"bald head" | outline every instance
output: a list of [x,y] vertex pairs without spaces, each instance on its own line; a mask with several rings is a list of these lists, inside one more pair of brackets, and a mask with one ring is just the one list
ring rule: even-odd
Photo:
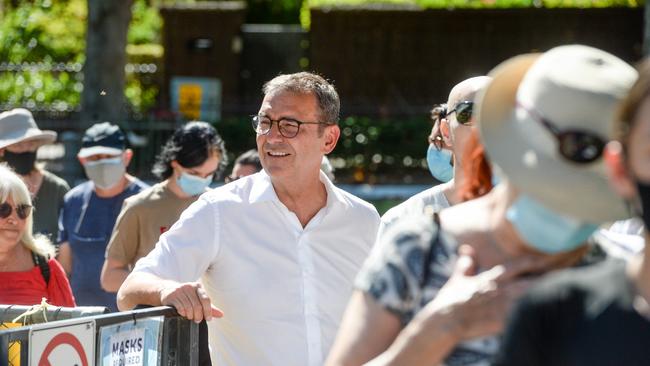
[[490,82],[492,78],[487,76],[479,76],[477,77],[470,78],[461,82],[453,87],[449,95],[448,101],[447,103],[450,110],[454,108],[459,102],[466,101],[473,101],[477,93],[486,86]]

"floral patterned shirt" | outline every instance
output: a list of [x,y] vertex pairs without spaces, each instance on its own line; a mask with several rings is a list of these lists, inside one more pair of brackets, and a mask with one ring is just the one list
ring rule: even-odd
[[[429,301],[435,297],[442,286],[448,281],[457,257],[455,240],[443,232],[432,214],[406,215],[387,228],[377,242],[370,256],[364,264],[356,280],[356,287],[373,297],[379,304],[398,317],[404,327]],[[446,358],[444,365],[451,366],[478,366],[489,365],[490,359],[498,351],[499,341],[498,337],[486,337],[460,343]]]

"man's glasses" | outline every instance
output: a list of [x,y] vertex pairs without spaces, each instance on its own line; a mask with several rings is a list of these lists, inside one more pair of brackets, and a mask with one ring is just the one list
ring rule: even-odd
[[304,122],[289,118],[283,118],[279,120],[273,120],[265,116],[256,115],[252,117],[252,125],[256,133],[261,135],[265,135],[269,133],[274,122],[277,123],[278,128],[281,135],[286,138],[294,138],[299,132],[301,125],[306,124],[331,125],[330,123],[322,122]]
[[559,144],[559,152],[566,159],[576,163],[589,163],[598,159],[602,154],[605,144],[605,140],[593,133],[587,131],[575,129],[561,131],[560,129],[533,109],[526,107],[517,101],[517,106],[527,112],[529,116],[547,129],[557,140]]
[[457,104],[454,108],[446,113],[445,118],[448,118],[452,113],[456,112],[456,118],[458,122],[464,125],[470,124],[472,119],[473,107],[474,103],[471,101],[462,101]]
[[[15,207],[15,209],[18,217],[22,220],[26,219],[31,213],[32,206],[27,204],[21,204]],[[4,219],[8,218],[11,214],[14,209],[9,203],[5,202],[0,205],[0,218]]]

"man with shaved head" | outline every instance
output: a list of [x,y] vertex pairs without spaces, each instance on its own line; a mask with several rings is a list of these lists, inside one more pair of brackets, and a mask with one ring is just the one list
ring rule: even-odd
[[[490,82],[491,78],[487,76],[479,76],[464,80],[452,88],[448,98],[446,116],[442,118],[440,127],[442,135],[445,141],[452,149],[454,153],[454,170],[455,176],[462,168],[463,153],[465,150],[465,145],[471,133],[471,129],[474,124],[473,111],[475,95],[481,90]],[[457,197],[451,197],[454,203],[458,203]]]
[[[387,230],[399,219],[406,216],[422,214],[427,206],[439,210],[461,202],[458,192],[463,183],[464,175],[462,167],[463,157],[467,141],[475,127],[472,113],[476,94],[490,83],[491,77],[480,76],[464,80],[452,88],[447,104],[448,108],[435,113],[432,134],[436,136],[438,125],[445,144],[453,150],[453,159],[454,178],[447,182],[437,185],[418,194],[390,210],[382,217],[377,241],[356,282],[357,290],[353,293],[335,343],[326,365],[359,365],[368,361],[385,350],[399,332],[405,319],[401,319],[396,313],[389,310],[385,304],[388,300],[401,302],[391,297],[395,292],[402,293],[399,289],[392,289],[388,282],[381,288],[371,288],[368,272],[381,252],[381,243]],[[429,140],[433,143],[434,136]]]

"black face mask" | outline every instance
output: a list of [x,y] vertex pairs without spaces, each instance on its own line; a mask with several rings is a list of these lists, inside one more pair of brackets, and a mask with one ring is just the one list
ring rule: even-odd
[[650,230],[650,183],[637,180],[636,183],[640,201],[641,205],[641,217],[644,223],[646,230]]
[[8,164],[17,174],[22,175],[26,175],[30,173],[33,169],[36,158],[36,152],[13,153],[5,149],[4,155],[4,159]]

